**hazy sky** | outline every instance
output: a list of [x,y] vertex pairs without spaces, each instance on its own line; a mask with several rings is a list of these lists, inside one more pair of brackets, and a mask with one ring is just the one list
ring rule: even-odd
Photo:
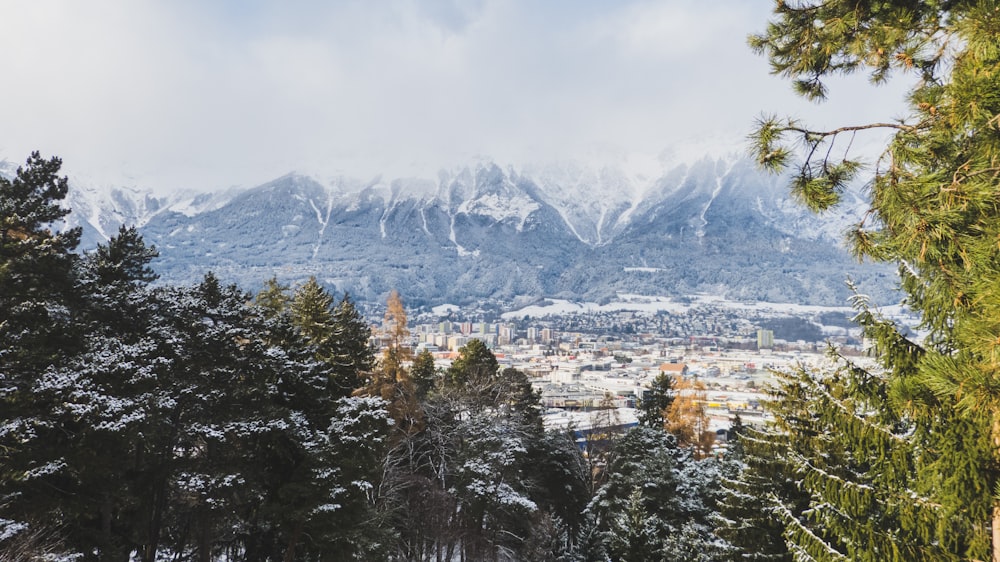
[[506,165],[560,158],[586,159],[608,153],[657,155],[672,147],[699,145],[738,146],[761,112],[794,114],[832,125],[896,117],[901,113],[900,88],[876,92],[859,79],[833,89],[830,102],[817,106],[794,97],[787,82],[769,75],[767,63],[746,48],[746,34],[762,30],[769,16],[770,0],[563,0],[285,0],[87,0],[0,0],[5,26],[0,35],[0,158],[20,162],[34,149],[64,158],[64,171],[95,183],[125,183],[162,190],[184,187],[204,189],[261,183],[288,172],[408,175],[488,157]]

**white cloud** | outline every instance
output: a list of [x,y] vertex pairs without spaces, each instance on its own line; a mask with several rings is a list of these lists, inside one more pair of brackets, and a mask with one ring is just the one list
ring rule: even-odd
[[[231,0],[222,2],[97,0],[6,3],[6,29],[0,36],[0,68],[6,85],[0,103],[0,157],[20,161],[33,149],[64,157],[66,170],[104,182],[130,182],[159,189],[253,185],[294,169],[324,173],[391,174],[459,164],[481,154],[507,162],[591,155],[597,146],[628,153],[659,154],[666,146],[689,143],[695,137],[739,140],[761,111],[844,115],[835,101],[821,110],[791,96],[787,83],[767,75],[767,64],[744,47],[746,34],[763,28],[770,2],[718,1],[545,2],[478,0],[301,1],[282,3]],[[865,97],[844,96],[846,110],[883,114],[898,98],[898,88],[879,100],[863,88]]]

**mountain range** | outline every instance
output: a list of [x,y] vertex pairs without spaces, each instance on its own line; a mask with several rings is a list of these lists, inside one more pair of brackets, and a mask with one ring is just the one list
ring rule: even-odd
[[93,247],[124,224],[135,224],[161,254],[154,266],[164,282],[191,282],[209,270],[254,292],[271,276],[293,285],[313,274],[333,292],[347,292],[360,301],[383,302],[389,290],[397,288],[411,306],[451,303],[468,305],[486,301],[515,304],[545,297],[606,302],[620,293],[668,295],[715,293],[732,299],[843,305],[849,295],[844,279],[852,277],[862,291],[885,303],[894,297],[895,274],[889,266],[855,262],[843,248],[843,234],[868,205],[858,192],[849,191],[835,211],[815,216],[790,199],[784,179],[759,172],[746,158],[735,156],[707,157],[651,175],[631,173],[620,167],[566,163],[517,169],[486,161],[439,173],[436,179],[326,178],[292,173],[255,187],[210,193],[155,196],[138,188],[95,188],[73,183],[67,204],[74,210],[69,221],[84,228],[84,247]]

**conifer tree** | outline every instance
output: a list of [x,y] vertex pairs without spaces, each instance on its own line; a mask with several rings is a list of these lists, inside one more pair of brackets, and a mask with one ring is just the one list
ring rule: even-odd
[[649,390],[644,393],[638,405],[639,413],[638,412],[639,423],[645,426],[663,428],[666,422],[665,418],[674,399],[674,386],[672,377],[664,373],[660,373],[652,382]]
[[[74,434],[74,419],[55,413],[64,398],[62,384],[51,384],[62,379],[73,356],[83,348],[84,341],[76,319],[78,298],[75,265],[78,257],[74,252],[80,237],[80,228],[57,231],[57,224],[70,212],[59,205],[68,191],[67,178],[58,176],[62,162],[58,158],[44,159],[35,151],[12,179],[0,177],[0,521],[9,528],[37,533],[39,524],[60,525],[59,503],[64,482],[71,491],[75,486],[62,453]],[[12,533],[4,532],[5,538],[12,538]]]
[[387,464],[392,494],[385,499],[400,536],[398,547],[401,558],[417,560],[446,560],[535,559],[538,555],[552,552],[553,544],[571,549],[579,527],[581,502],[586,498],[584,462],[568,436],[546,434],[541,426],[539,397],[524,374],[513,369],[500,369],[496,358],[480,340],[472,340],[463,348],[447,374],[447,383],[427,396],[421,405],[426,422],[394,446]]
[[[790,119],[763,118],[754,136],[754,154],[762,165],[775,169],[793,166],[792,192],[811,208],[822,211],[838,204],[843,188],[862,171],[860,159],[852,149],[854,137],[871,130],[889,131],[893,135],[876,164],[870,183],[870,209],[850,235],[851,249],[860,257],[898,263],[907,306],[921,315],[925,339],[911,342],[888,322],[872,321],[870,312],[861,310],[861,320],[886,372],[868,374],[884,388],[879,415],[915,429],[904,441],[912,445],[913,471],[900,458],[861,477],[877,479],[878,493],[893,494],[926,489],[931,520],[946,516],[941,527],[922,535],[953,557],[1000,561],[1000,495],[996,492],[1000,463],[1000,396],[995,381],[1000,373],[1000,245],[1000,209],[997,205],[997,163],[1000,151],[996,125],[1000,99],[1000,12],[994,2],[868,2],[838,1],[776,2],[773,20],[765,32],[751,37],[751,46],[768,57],[775,72],[792,80],[797,91],[810,98],[822,99],[828,95],[824,80],[836,74],[866,71],[877,85],[896,72],[914,79],[903,118],[820,130]],[[812,512],[830,533],[810,536],[805,526],[790,534],[796,546],[818,553],[824,545],[861,545],[854,526],[822,511]],[[882,419],[869,430],[852,415],[831,428],[859,443],[868,435],[885,435]],[[851,513],[869,496],[864,481],[831,504],[840,513]],[[884,543],[908,560],[910,546],[886,527],[862,544]],[[833,405],[861,402],[866,385],[851,386]],[[817,467],[805,474],[814,479],[840,474],[841,466]],[[845,470],[856,465],[852,455],[837,454]],[[923,529],[926,522],[906,513],[910,528]],[[794,141],[800,141],[804,151],[795,152]],[[975,499],[968,496],[969,489],[980,491]],[[905,445],[897,455],[907,457]]]
[[480,339],[472,339],[459,350],[459,356],[453,363],[446,373],[446,381],[451,385],[460,387],[471,383],[475,384],[488,381],[494,378],[499,369],[499,365],[494,355]]
[[726,542],[727,548],[723,558],[729,561],[788,562],[792,560],[783,537],[784,527],[776,512],[778,504],[789,507],[791,512],[802,513],[804,503],[795,504],[795,499],[803,501],[807,496],[797,489],[795,481],[783,460],[787,457],[786,442],[783,438],[774,439],[778,434],[762,432],[743,425],[737,415],[732,424],[726,450],[720,484],[720,497],[715,518],[715,533]]
[[264,310],[267,317],[273,318],[289,312],[291,301],[289,294],[290,287],[279,282],[276,277],[272,277],[265,282],[265,287],[254,297],[254,304]]
[[438,374],[433,356],[429,350],[425,349],[416,355],[413,362],[410,375],[415,387],[416,397],[420,400],[425,399],[430,391],[434,388],[438,378]]
[[290,310],[293,323],[301,331],[308,341],[317,347],[317,356],[322,359],[328,359],[332,354],[333,315],[334,299],[318,282],[315,277],[311,277],[295,291],[290,304]]
[[294,292],[290,307],[292,322],[316,348],[316,358],[331,364],[331,389],[338,395],[344,396],[361,387],[370,373],[374,362],[374,349],[370,341],[371,330],[347,294],[334,306],[334,299],[318,282],[315,277],[311,278]]
[[401,360],[405,361],[410,359],[410,351],[406,341],[410,334],[407,324],[407,314],[401,298],[397,290],[392,290],[387,301],[387,308],[384,317],[383,326],[383,330],[389,339],[388,347],[399,350],[398,355]]
[[63,500],[63,511],[79,510],[70,528],[83,552],[99,551],[103,561],[127,560],[130,553],[138,547],[138,505],[134,466],[124,459],[132,459],[139,436],[134,430],[143,408],[138,406],[149,387],[142,374],[140,363],[133,363],[141,349],[151,346],[148,336],[150,321],[158,307],[147,286],[157,277],[149,265],[158,253],[154,247],[147,246],[135,228],[122,226],[117,235],[80,260],[81,311],[79,322],[86,327],[86,349],[73,359],[71,369],[72,375],[64,379],[65,400],[62,406],[73,414],[79,422],[71,446],[65,450],[72,455],[72,465],[80,490]]
[[[640,426],[629,431],[615,446],[616,452],[608,468],[607,482],[595,494],[586,510],[593,519],[601,533],[601,540],[612,560],[691,560],[697,551],[716,551],[717,540],[711,536],[709,518],[714,508],[711,488],[715,485],[716,470],[712,460],[696,461],[688,449],[678,447],[676,437],[660,429]],[[697,542],[691,534],[702,536],[704,544],[694,548]]]
[[406,433],[417,431],[422,423],[422,416],[417,400],[417,390],[405,365],[412,357],[412,352],[407,344],[408,332],[405,309],[397,291],[393,290],[390,294],[381,332],[387,341],[381,357],[364,392],[369,395],[381,397],[386,403],[390,415],[395,422],[395,431]]
[[373,330],[346,292],[333,310],[333,325],[332,342],[335,353],[331,360],[335,379],[346,389],[360,388],[369,377],[374,366],[376,349],[371,340]]

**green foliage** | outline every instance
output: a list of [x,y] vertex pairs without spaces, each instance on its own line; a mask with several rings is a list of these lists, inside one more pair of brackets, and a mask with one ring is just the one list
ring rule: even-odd
[[291,303],[290,310],[293,323],[302,332],[306,339],[318,347],[318,356],[323,357],[331,353],[328,349],[331,335],[333,331],[333,315],[334,299],[318,282],[315,277],[311,277],[295,291]]
[[331,365],[331,391],[344,397],[363,385],[373,368],[375,351],[371,341],[371,329],[346,293],[334,307],[334,299],[318,282],[315,277],[311,278],[295,291],[290,304],[290,311],[292,322],[316,349],[316,357]]
[[319,320],[299,329],[278,305],[284,289],[274,284],[268,306],[248,306],[248,295],[210,274],[193,287],[150,287],[155,249],[146,246],[134,228],[124,228],[106,244],[81,258],[72,252],[78,232],[52,233],[49,222],[66,216],[58,201],[65,195],[66,181],[58,178],[59,160],[41,160],[36,153],[13,181],[0,179],[0,333],[0,520],[0,550],[13,558],[45,555],[108,561],[179,559],[311,560],[384,558],[391,539],[375,512],[375,491],[379,487],[390,422],[380,399],[343,397],[344,389],[329,392],[335,368],[371,364],[369,348],[349,358],[345,346],[329,348],[337,363],[316,360],[318,346],[305,337],[327,316],[341,342],[356,336],[336,323],[360,318],[350,306],[303,308]]
[[[72,358],[86,345],[74,305],[78,302],[76,264],[79,258],[73,253],[79,238],[79,228],[57,234],[54,223],[64,218],[68,211],[59,206],[67,191],[67,179],[58,177],[61,163],[58,158],[43,160],[36,151],[18,171],[13,179],[0,178],[0,511],[0,519],[6,528],[20,529],[25,533],[38,533],[42,524],[50,531],[58,528],[58,522],[48,521],[48,514],[59,507],[60,496],[46,487],[66,482],[64,451],[71,443],[76,420],[56,412],[64,400],[59,388],[50,382],[72,374],[69,368]],[[10,532],[5,538],[17,540]]]
[[73,252],[79,242],[80,228],[54,233],[55,224],[70,212],[59,205],[68,192],[67,178],[58,176],[62,161],[57,158],[45,160],[35,151],[11,180],[0,177],[0,339],[8,348],[3,357],[5,372],[23,365],[25,369],[59,360],[62,351],[71,349],[74,335],[66,305],[76,300],[74,267],[77,257]]
[[[383,506],[399,536],[397,547],[400,558],[414,560],[456,559],[481,560],[501,558],[555,560],[574,550],[577,535],[582,525],[582,511],[588,498],[586,466],[574,441],[568,434],[545,432],[541,426],[539,397],[523,372],[508,368],[501,370],[495,356],[477,339],[460,349],[460,355],[446,374],[446,383],[421,397],[420,406],[425,418],[419,430],[405,434],[393,447],[386,464],[388,476]],[[427,352],[418,356],[419,369],[427,375],[414,380],[434,380],[433,359]]]
[[375,347],[371,340],[372,332],[371,327],[354,304],[349,295],[345,293],[333,311],[333,329],[330,340],[334,353],[327,359],[331,362],[335,379],[341,387],[349,390],[357,388],[368,378],[375,362]]
[[291,288],[287,285],[281,284],[275,276],[265,282],[265,287],[254,297],[254,305],[262,309],[266,317],[271,318],[275,318],[283,314],[288,314],[290,309],[291,299],[288,293]]
[[[860,170],[850,152],[855,135],[879,128],[893,133],[870,179],[870,208],[849,238],[856,256],[898,263],[907,306],[921,315],[925,340],[913,343],[862,305],[858,317],[884,370],[875,372],[852,365],[822,376],[799,376],[785,385],[787,395],[778,402],[790,405],[793,390],[817,402],[785,416],[784,436],[792,439],[793,460],[816,505],[805,512],[783,511],[787,535],[796,548],[820,559],[985,559],[1000,552],[987,530],[995,524],[1000,502],[991,498],[1000,468],[1000,337],[1000,208],[996,192],[1000,155],[1000,14],[994,2],[776,2],[773,21],[764,33],[750,37],[751,47],[768,56],[775,73],[792,79],[796,90],[813,99],[826,97],[825,78],[866,69],[874,83],[881,83],[894,71],[915,77],[904,119],[816,131],[790,120],[763,118],[751,140],[759,163],[778,169],[798,158],[792,190],[818,211],[837,203],[837,193]],[[807,435],[837,435],[826,442]],[[789,142],[796,139],[804,150],[797,153]]]
[[789,562],[793,559],[785,544],[783,535],[784,527],[775,510],[777,504],[797,513],[804,509],[805,494],[798,489],[793,474],[783,461],[787,456],[787,442],[781,437],[744,426],[738,415],[732,423],[721,480],[721,496],[718,503],[718,513],[715,517],[715,533],[727,543],[728,547],[722,559],[732,561],[773,561]]
[[771,449],[784,446],[781,457],[788,465],[781,470],[757,471],[752,479],[768,474],[779,483],[791,477],[808,498],[787,497],[775,506],[785,525],[787,537],[796,550],[802,549],[817,559],[884,560],[955,560],[983,558],[991,551],[989,537],[981,522],[990,516],[992,501],[987,491],[994,478],[987,434],[952,411],[941,411],[933,418],[918,418],[905,414],[891,396],[888,377],[845,363],[839,368],[825,373],[811,373],[804,370],[780,374],[782,382],[769,409],[775,414],[775,432],[756,437]]
[[665,417],[674,399],[673,382],[673,377],[661,372],[652,382],[648,391],[644,393],[638,405],[638,420],[641,425],[652,428],[663,428],[666,421]]
[[459,356],[453,363],[446,373],[446,381],[453,386],[461,386],[475,381],[492,379],[500,368],[495,356],[480,339],[472,339],[466,345],[459,349]]
[[712,489],[716,484],[718,467],[713,459],[696,461],[688,449],[679,448],[675,438],[661,429],[638,427],[628,432],[615,446],[616,450],[608,470],[608,481],[596,492],[587,509],[601,535],[601,542],[612,560],[686,560],[695,552],[722,551],[722,545],[711,535],[709,517],[714,509],[715,495]]
[[421,400],[425,399],[430,392],[435,386],[438,379],[438,374],[433,356],[429,350],[425,349],[415,356],[410,372],[410,377],[415,387],[416,397]]

